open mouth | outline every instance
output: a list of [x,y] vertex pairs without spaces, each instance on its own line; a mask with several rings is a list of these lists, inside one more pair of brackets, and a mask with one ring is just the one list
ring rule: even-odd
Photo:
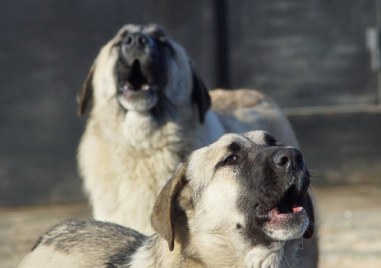
[[153,87],[150,83],[148,77],[143,73],[141,63],[137,60],[135,60],[131,66],[129,72],[126,76],[126,80],[120,82],[119,85],[119,89],[121,92],[130,91],[146,91],[152,89]]
[[116,64],[116,72],[118,84],[118,94],[117,99],[122,108],[127,111],[132,110],[143,112],[148,111],[155,107],[158,101],[158,92],[159,87],[157,83],[153,83],[153,76],[148,67],[144,65],[137,59],[135,59],[130,66],[121,60]]
[[267,216],[270,224],[284,223],[297,217],[306,215],[306,212],[303,206],[304,206],[305,193],[301,192],[302,191],[297,190],[295,184],[287,190],[281,199],[275,207],[268,212]]
[[308,193],[308,189],[310,181],[308,172],[304,171],[297,174],[291,175],[294,177],[281,177],[278,179],[283,179],[284,184],[278,188],[273,188],[259,199],[260,203],[257,203],[256,214],[256,221],[257,223],[268,238],[277,241],[284,241],[303,237],[308,239],[312,236],[314,228],[313,225],[314,219],[314,215],[311,198]]

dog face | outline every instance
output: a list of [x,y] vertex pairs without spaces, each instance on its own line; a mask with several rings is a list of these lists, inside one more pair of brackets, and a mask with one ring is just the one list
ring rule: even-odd
[[169,36],[164,29],[156,25],[134,25],[130,24],[121,28],[114,38],[102,48],[86,79],[78,98],[78,108],[79,114],[83,114],[89,101],[94,98],[94,106],[104,111],[105,106],[117,105],[117,112],[124,112],[133,111],[141,113],[151,113],[158,116],[172,107],[180,107],[189,106],[193,102],[198,108],[200,121],[203,121],[205,112],[209,109],[210,103],[209,95],[203,83],[193,70],[189,58],[184,49]]
[[[301,154],[296,148],[286,147],[264,131],[253,131],[241,135],[237,134],[227,134],[211,145],[197,150],[191,154],[187,162],[179,167],[175,176],[167,184],[159,195],[152,214],[152,223],[155,230],[169,242],[170,246],[173,250],[173,241],[177,235],[185,236],[175,230],[182,225],[176,223],[183,213],[188,227],[186,238],[179,241],[188,241],[191,237],[191,243],[205,243],[208,249],[217,247],[213,243],[232,245],[236,249],[251,248],[257,245],[269,246],[274,242],[278,242],[296,239],[302,237],[308,238],[312,236],[313,230],[313,210],[311,201],[307,192],[309,185],[309,174]],[[224,237],[225,241],[216,241],[219,237]]]

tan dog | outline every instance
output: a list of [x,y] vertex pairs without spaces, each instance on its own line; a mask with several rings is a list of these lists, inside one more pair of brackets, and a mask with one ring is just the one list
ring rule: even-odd
[[298,267],[297,250],[302,236],[310,238],[314,230],[314,216],[312,204],[307,191],[310,182],[309,175],[301,153],[293,147],[286,147],[264,131],[253,131],[241,135],[235,134],[226,134],[213,144],[195,151],[184,164],[180,164],[174,176],[169,180],[161,191],[154,206],[151,221],[156,234],[147,237],[131,229],[105,222],[72,220],[59,224],[43,235],[21,264],[21,268],[42,267],[140,267],[254,267],[259,268]]
[[113,39],[102,48],[92,67],[79,97],[79,113],[83,114],[88,103],[92,100],[93,104],[79,150],[79,164],[86,191],[89,195],[95,219],[115,222],[138,230],[144,233],[152,233],[149,221],[149,214],[159,191],[176,167],[191,150],[209,144],[227,132],[240,132],[256,129],[270,130],[278,138],[298,148],[297,141],[288,121],[273,101],[256,91],[247,90],[227,91],[220,90],[211,92],[215,112],[210,111],[210,97],[203,83],[193,70],[190,60],[183,48],[169,37],[167,33],[156,25],[141,26],[127,25],[122,28]]

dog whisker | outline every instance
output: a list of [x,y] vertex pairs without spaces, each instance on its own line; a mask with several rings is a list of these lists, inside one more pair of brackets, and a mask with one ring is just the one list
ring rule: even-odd
[[270,129],[271,129],[272,124],[273,120],[273,116],[271,116],[268,122],[268,124],[266,130],[266,131],[271,133]]
[[292,268],[291,264],[289,262],[285,253],[284,249],[281,249],[282,253],[282,260],[284,260],[285,264],[286,262],[287,267]]

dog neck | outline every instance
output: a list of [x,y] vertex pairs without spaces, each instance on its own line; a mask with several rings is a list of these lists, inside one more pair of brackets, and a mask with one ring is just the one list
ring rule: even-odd
[[300,260],[297,255],[297,252],[299,247],[300,239],[294,240],[273,242],[271,245],[265,247],[259,245],[246,254],[245,261],[245,267],[260,268],[266,268],[264,267],[273,268],[281,268],[300,267]]
[[[266,247],[258,245],[248,253],[246,254],[245,261],[245,267],[260,268],[279,268],[284,266],[280,264],[284,255],[283,247],[285,242],[278,242]],[[287,265],[284,267],[289,267]],[[290,266],[291,268],[295,266]]]
[[[193,149],[188,147],[192,147],[192,139],[187,137],[192,137],[194,132],[199,128],[198,124],[191,118],[182,117],[176,118],[176,116],[169,117],[164,115],[158,118],[148,112],[141,113],[143,112],[128,111],[125,116],[122,126],[123,137],[127,145],[137,150],[155,150],[174,147],[177,148],[185,148],[188,150]],[[183,137],[180,140],[179,137]]]
[[180,268],[193,267],[191,268],[206,267],[201,262],[194,258],[185,255],[183,249],[179,243],[175,242],[175,245],[173,251],[170,251],[168,247],[168,243],[158,235],[154,234],[146,240],[142,247],[138,249],[136,253],[132,256],[132,260],[129,267],[136,268],[154,267],[155,268],[163,267],[174,268]]
[[[241,256],[237,252],[235,259],[228,263],[224,261],[225,256],[219,255],[212,258],[203,258],[200,249],[192,248],[183,248],[180,244],[175,241],[174,251],[170,251],[168,247],[168,243],[158,235],[156,234],[147,239],[143,246],[131,257],[132,261],[129,267],[138,268],[151,267],[186,268],[190,267],[194,268],[209,267],[236,267],[265,268],[282,268],[295,267],[295,256],[296,248],[294,248],[294,243],[291,251],[285,250],[285,242],[275,242],[270,246],[265,247],[258,245]],[[220,253],[225,252],[222,247]],[[210,249],[203,249],[204,252]],[[234,249],[227,249],[233,252]]]

